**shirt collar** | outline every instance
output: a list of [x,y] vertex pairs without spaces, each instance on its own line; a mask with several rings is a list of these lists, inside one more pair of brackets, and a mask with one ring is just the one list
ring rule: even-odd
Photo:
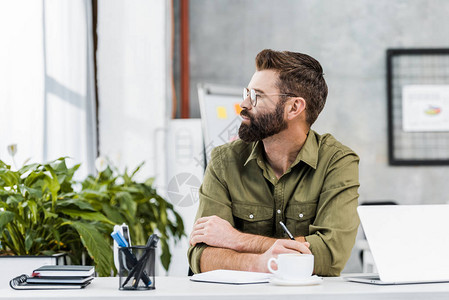
[[252,150],[249,156],[244,165],[245,167],[251,160],[255,159],[256,160],[259,158],[263,159],[263,143],[259,141],[255,141],[252,146]]
[[[307,164],[312,168],[316,169],[317,165],[319,145],[317,139],[316,133],[312,130],[310,130],[303,146],[289,169],[293,168],[296,165],[301,161]],[[244,165],[245,166],[253,159],[257,160],[259,158],[264,160],[263,149],[263,143],[260,141],[258,141],[253,143],[251,152],[249,156]]]

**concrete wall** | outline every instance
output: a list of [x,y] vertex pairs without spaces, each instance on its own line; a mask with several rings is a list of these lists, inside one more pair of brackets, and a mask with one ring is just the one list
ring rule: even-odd
[[361,156],[360,171],[360,201],[382,200],[391,199],[403,204],[434,203],[445,203],[449,200],[448,167],[390,167],[387,160],[387,125],[386,72],[385,53],[387,48],[436,47],[449,47],[449,20],[447,16],[449,1],[437,0],[381,0],[377,1],[329,0],[310,1],[302,0],[252,0],[242,1],[232,0],[224,1],[190,0],[190,20],[191,106],[192,116],[199,116],[196,88],[197,82],[205,82],[244,86],[248,83],[254,71],[254,56],[264,48],[304,52],[321,61],[329,88],[329,94],[326,106],[313,128],[321,133],[330,132],[338,139],[354,149]]

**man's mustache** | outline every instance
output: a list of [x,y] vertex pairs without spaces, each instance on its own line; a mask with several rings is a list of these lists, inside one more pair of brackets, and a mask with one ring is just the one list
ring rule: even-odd
[[244,117],[243,116],[250,118],[252,121],[253,117],[254,116],[252,116],[247,112],[249,111],[243,110],[240,112],[240,116]]

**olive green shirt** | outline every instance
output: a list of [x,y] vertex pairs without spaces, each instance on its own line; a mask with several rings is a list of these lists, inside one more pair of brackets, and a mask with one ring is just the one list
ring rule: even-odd
[[[310,129],[307,140],[289,169],[278,180],[270,165],[266,162],[262,141],[248,144],[239,140],[217,147],[212,151],[211,160],[207,168],[200,191],[200,204],[196,218],[207,216],[216,215],[224,219],[241,232],[278,238],[287,237],[278,222],[282,220],[294,236],[305,236],[315,259],[315,273],[322,276],[338,276],[349,258],[355,239],[359,222],[356,210],[358,203],[358,168],[359,158],[353,151],[339,142],[330,134],[319,135]],[[200,260],[202,252],[208,245],[198,244],[188,250],[189,263],[194,273],[200,273]]]

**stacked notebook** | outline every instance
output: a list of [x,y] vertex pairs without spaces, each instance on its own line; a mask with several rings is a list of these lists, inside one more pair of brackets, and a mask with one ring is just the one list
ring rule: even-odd
[[93,266],[63,265],[51,265],[47,266],[43,266],[33,271],[31,276],[23,275],[16,277],[10,281],[10,286],[14,289],[78,289],[83,288],[89,284],[93,280],[94,270]]

